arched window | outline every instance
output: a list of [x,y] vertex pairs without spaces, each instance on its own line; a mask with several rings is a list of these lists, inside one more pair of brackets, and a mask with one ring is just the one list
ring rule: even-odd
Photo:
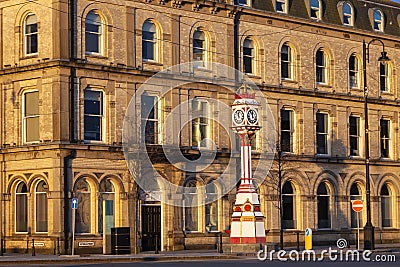
[[393,195],[388,185],[385,183],[382,187],[380,192],[381,196],[381,209],[382,227],[393,227]]
[[16,188],[15,195],[15,210],[16,214],[15,219],[15,231],[18,232],[28,232],[28,192],[26,184],[23,182],[19,182],[19,183]]
[[37,18],[35,14],[29,13],[25,19],[24,24],[24,54],[27,55],[32,55],[37,53],[38,51],[38,27]]
[[383,13],[379,10],[374,10],[373,14],[374,24],[374,30],[377,31],[383,32],[384,24],[384,18]]
[[218,231],[218,194],[217,187],[212,183],[208,183],[206,187],[206,199],[214,200],[214,201],[205,205],[205,223],[206,231],[209,232],[214,231]]
[[208,59],[207,56],[207,46],[208,46],[206,34],[202,30],[198,29],[194,32],[193,37],[193,59],[194,61],[198,61],[198,63],[197,67],[201,67],[206,68]]
[[321,17],[322,9],[320,0],[310,0],[310,17],[316,19],[321,19]]
[[103,29],[102,20],[99,14],[94,11],[90,11],[87,15],[86,17],[85,24],[85,32],[86,54],[103,54],[103,44],[104,40],[103,35]]
[[328,58],[327,54],[323,49],[319,49],[316,54],[316,81],[317,83],[326,84],[328,83]]
[[[351,201],[358,200],[362,200],[362,191],[359,185],[360,184],[355,183],[351,186],[350,191],[350,199]],[[357,214],[350,206],[351,218],[351,228],[357,228]],[[359,225],[361,229],[364,226],[363,221],[362,213],[360,213],[359,216]]]
[[76,183],[74,187],[74,193],[78,200],[78,209],[76,210],[75,223],[75,233],[91,233],[91,225],[92,221],[91,212],[91,191],[92,191],[90,186],[86,179],[79,179]]
[[103,179],[99,185],[98,214],[98,233],[108,233],[115,224],[115,189],[112,183],[109,179]]
[[284,229],[296,229],[297,227],[296,216],[297,218],[296,205],[296,197],[295,190],[291,182],[288,181],[283,185],[282,190],[282,208],[283,218],[282,225]]
[[146,20],[143,25],[142,28],[142,57],[143,61],[158,61],[158,43],[157,28],[155,24],[151,21],[150,20]]
[[349,61],[349,83],[350,89],[355,88],[360,88],[360,61],[356,54],[354,53],[350,56]]
[[198,221],[199,217],[198,214],[198,201],[197,197],[198,197],[196,184],[197,184],[196,180],[191,180],[186,183],[185,188],[184,201],[185,199],[185,231],[191,232],[194,231],[198,231],[199,227]]
[[41,181],[37,184],[35,192],[35,209],[36,217],[35,232],[48,232],[48,201],[47,194],[48,188],[47,184],[43,181]]
[[390,92],[391,86],[391,64],[386,64],[380,63],[380,91],[383,92]]
[[255,49],[254,42],[248,37],[244,40],[243,47],[243,69],[245,73],[251,74],[255,74],[256,70],[255,69]]
[[349,3],[344,3],[343,6],[343,11],[342,9],[343,15],[343,23],[344,25],[353,26],[354,24],[353,8],[352,7]]
[[292,48],[286,43],[282,46],[281,51],[281,78],[284,80],[294,80],[295,72],[295,68],[294,70],[295,64],[295,54]]
[[322,229],[331,228],[331,219],[330,198],[330,194],[326,182],[322,182],[319,186],[317,190],[318,215],[318,228]]

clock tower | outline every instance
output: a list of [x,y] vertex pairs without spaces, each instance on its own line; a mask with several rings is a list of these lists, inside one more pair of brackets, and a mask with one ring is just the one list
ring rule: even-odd
[[264,217],[261,211],[260,206],[259,197],[253,183],[252,172],[251,141],[254,137],[256,132],[260,129],[259,122],[258,104],[255,98],[255,93],[244,83],[238,90],[235,95],[235,100],[232,106],[232,130],[239,136],[241,145],[241,176],[240,185],[237,191],[235,204],[233,210],[231,226],[230,239],[230,244],[246,244],[265,243],[266,241],[264,222]]

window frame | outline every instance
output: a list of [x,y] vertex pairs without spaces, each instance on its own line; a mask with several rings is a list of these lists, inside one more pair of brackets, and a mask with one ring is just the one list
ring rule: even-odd
[[[88,228],[88,232],[77,232],[77,228],[76,226],[78,225],[75,221],[75,233],[77,235],[89,235],[93,234],[93,230],[96,225],[97,225],[96,222],[97,214],[95,211],[94,206],[96,205],[95,201],[98,199],[94,200],[93,197],[95,193],[96,195],[96,192],[93,187],[91,183],[88,178],[78,178],[75,182],[73,188],[73,193],[74,197],[79,198],[79,194],[87,194],[90,201],[89,205],[90,217],[90,224]],[[88,191],[81,192],[77,191],[76,187],[79,181],[82,180],[87,184],[88,190]],[[82,201],[78,201],[78,206],[76,210],[77,212],[79,209],[79,204],[82,204]],[[75,216],[75,220],[79,217]]]
[[391,93],[391,82],[392,68],[390,63],[384,64],[380,62],[379,65],[379,87],[380,93],[384,93],[383,94],[387,93]]
[[[330,229],[332,229],[332,218],[333,220],[332,211],[332,194],[331,189],[329,185],[331,185],[326,181],[322,181],[317,188],[317,225],[319,230]],[[320,198],[327,198],[328,205],[328,209],[327,212],[328,218],[327,223],[328,221],[329,225],[328,227],[320,227],[320,216],[319,212]],[[326,187],[325,188],[327,192],[326,194],[322,194],[318,193],[318,190],[322,185]]]
[[[381,10],[377,9],[374,9],[373,14],[373,30],[377,32],[384,32],[384,14]],[[381,19],[376,19],[376,15],[379,14],[380,18]]]
[[[257,53],[256,51],[257,47],[255,41],[250,37],[246,37],[243,42],[243,44],[242,49],[243,47],[242,55],[243,67],[243,71],[245,74],[252,75],[256,75],[257,71],[257,66],[256,62],[257,58]],[[251,72],[248,72],[246,68],[246,64],[247,60],[251,60],[250,61]],[[250,43],[252,47],[245,46],[246,42],[248,42]],[[245,53],[246,49],[250,51],[250,54]]]
[[[280,72],[281,80],[286,81],[295,81],[296,79],[296,68],[295,70],[296,60],[295,49],[288,43],[284,43],[281,48],[280,53],[280,60],[281,68]],[[287,73],[288,73],[287,77],[284,77],[283,74],[284,73],[283,69],[286,64],[287,66]],[[287,47],[287,59],[283,58],[284,53],[283,52],[284,47]]]
[[[209,63],[209,38],[206,32],[206,31],[201,28],[197,28],[193,33],[192,40],[192,60],[195,62],[199,62],[199,65],[194,66],[197,68],[203,69],[207,69],[209,66],[208,61]],[[204,39],[204,40],[199,39],[194,37],[197,33],[201,33],[203,35]],[[195,46],[195,40],[201,40],[202,46]],[[195,54],[201,54],[202,60],[195,59]],[[195,50],[200,51],[202,52],[200,53],[195,53]]]
[[[103,89],[95,88],[88,86],[83,91],[83,98],[84,102],[83,111],[83,135],[84,143],[105,143],[107,130],[106,115],[106,95]],[[100,106],[101,110],[101,115],[86,114],[85,111],[85,100],[86,102],[85,93],[86,91],[99,92],[101,93],[101,102],[102,102]],[[100,123],[100,140],[89,140],[85,138],[85,118],[86,116],[95,117],[99,117],[101,118]]]
[[[349,194],[350,198],[350,228],[353,229],[357,229],[357,226],[353,227],[353,221],[356,226],[357,223],[357,212],[355,212],[352,208],[352,204],[351,204],[353,200],[364,200],[363,193],[360,183],[356,182],[355,182],[351,185]],[[359,214],[359,229],[363,229],[364,222],[363,213]],[[358,194],[356,195],[351,193],[352,191],[353,186],[356,186],[357,188]],[[353,220],[354,218],[354,222]]]
[[[24,91],[22,94],[22,140],[23,144],[36,144],[40,142],[40,104],[39,106],[40,100],[40,95],[39,90],[35,89],[29,89]],[[28,93],[37,93],[38,95],[38,114],[26,116],[26,94],[30,94]],[[27,141],[27,135],[28,131],[27,126],[27,119],[31,119],[33,118],[38,118],[38,140],[31,141]]]
[[[147,145],[157,145],[162,144],[162,111],[161,100],[158,94],[154,92],[145,91],[140,97],[142,98],[144,96],[150,97],[154,97],[155,98],[154,102],[157,103],[152,107],[154,108],[155,106],[156,110],[157,111],[153,114],[157,114],[157,119],[142,118],[143,114],[142,113],[142,107],[143,101],[141,101],[140,105],[140,115],[141,125],[140,123],[141,131],[141,136],[145,138],[143,138],[143,143]],[[145,129],[143,126],[144,121],[149,121],[156,122],[157,126],[156,128],[157,132],[154,136],[155,140],[154,143],[147,143],[146,141],[146,137],[144,137],[144,133]]]
[[[284,14],[288,14],[288,0],[275,0],[275,12]],[[282,10],[278,10],[278,5],[280,5],[282,8]],[[280,4],[278,4],[279,2]]]
[[[310,17],[311,19],[320,20],[322,19],[322,4],[320,0],[310,0]],[[312,4],[313,1],[317,1],[318,5],[318,7],[314,7]],[[313,16],[313,12],[315,12],[316,16]]]
[[[23,46],[24,56],[34,56],[38,55],[39,37],[39,25],[37,21],[37,15],[34,13],[28,13],[25,18],[24,20],[23,27]],[[36,22],[36,31],[32,33],[27,33],[27,25],[28,27],[27,21],[29,16],[35,16]],[[28,53],[28,38],[35,35],[36,35],[36,52]],[[30,24],[28,25],[32,25],[34,24]]]
[[[205,224],[204,222],[205,231],[208,233],[212,233],[219,232],[219,211],[220,209],[219,204],[218,191],[218,187],[215,183],[215,181],[213,185],[213,180],[206,185],[205,190],[206,196],[209,194],[215,195],[217,196],[215,200],[212,202],[208,203],[204,205],[204,214]],[[214,230],[207,230],[207,219],[209,215],[211,219],[211,214],[209,213],[207,213],[207,207],[212,207],[214,204],[216,208],[216,217],[215,215],[216,221],[216,229]],[[215,191],[216,192],[211,193],[207,192],[207,186],[208,186],[211,185],[214,187]],[[211,220],[212,219],[208,220],[211,221]]]
[[[352,53],[349,58],[348,64],[349,84],[349,88],[352,89],[360,89],[361,87],[361,63],[360,59],[356,53]],[[354,58],[354,65],[352,70],[351,66],[352,62],[352,58]],[[352,77],[354,77],[355,83],[353,80],[352,82]]]
[[[391,127],[392,129],[391,121],[390,119],[382,117],[380,120],[380,125],[379,123],[380,131],[379,129],[380,134],[379,137],[380,135],[379,141],[380,139],[380,158],[386,159],[390,159],[391,157],[392,150],[391,147]],[[382,127],[383,129],[382,122],[385,121],[387,122],[387,137],[382,137]],[[385,143],[387,146],[387,155],[383,155],[383,150],[382,152],[383,146]]]
[[[359,116],[352,114],[349,117],[349,152],[350,157],[360,157],[361,155],[361,120],[360,116]],[[352,138],[356,138],[357,140],[357,144],[358,150],[357,148],[358,153],[356,154],[352,154],[352,144],[351,140]],[[352,134],[351,128],[352,128],[351,118],[355,118],[356,120],[356,129],[357,133],[356,134]]]
[[[91,10],[86,14],[85,21],[85,53],[86,55],[103,56],[105,53],[105,32],[106,34],[105,28],[105,24],[104,19],[100,12],[96,10]],[[88,37],[87,39],[88,34],[90,34],[97,35],[98,39],[98,52],[88,51]],[[97,25],[95,21],[92,21],[88,20],[88,16],[92,13],[98,16],[99,20],[100,20],[99,25]],[[87,25],[89,24],[98,26],[99,31],[97,32],[89,31]]]
[[[393,190],[390,185],[387,182],[383,184],[379,192],[380,199],[381,203],[381,224],[382,228],[388,229],[396,227],[395,226],[395,214],[394,209],[395,207]],[[383,199],[387,199],[389,205],[390,219],[390,225],[388,226],[384,225],[384,221],[385,219],[383,215],[384,215],[384,211],[383,206],[384,206]],[[388,195],[382,195],[382,190],[384,186],[386,186],[388,193]]]
[[250,7],[251,7],[251,0],[237,0],[237,5],[241,6]]
[[[38,187],[41,183],[45,183],[43,184],[48,187],[48,185],[44,180],[40,180],[36,185],[35,187],[34,198],[34,202],[35,218],[34,223],[35,221],[34,230],[35,228],[35,233],[41,233],[39,234],[48,233],[48,226],[49,222],[48,217],[48,196],[48,192],[44,191],[45,192],[38,192]],[[38,194],[43,195],[43,194],[46,195],[46,205],[47,225],[46,224],[47,231],[38,231],[38,224],[37,226],[38,220],[37,218],[38,214],[38,205],[37,200]],[[43,208],[42,206],[41,209]]]
[[[142,36],[141,34],[142,40],[142,62],[151,62],[156,63],[160,62],[160,57],[159,53],[160,49],[159,47],[160,43],[159,40],[160,34],[158,25],[152,19],[148,19],[143,22],[142,29]],[[153,53],[154,57],[153,59],[144,57],[145,46],[145,42],[147,44],[151,43],[153,47]],[[155,31],[153,32],[145,31],[144,28],[146,23],[151,24],[154,26]],[[144,32],[152,33],[153,35],[153,39],[149,39],[144,37]]]
[[[293,228],[289,228],[288,229],[282,219],[282,228],[286,230],[294,230],[298,229],[299,225],[298,217],[299,211],[296,209],[298,209],[297,196],[297,191],[295,186],[292,181],[289,180],[282,184],[282,189],[281,193],[282,197],[282,212],[283,216],[281,217],[285,217],[285,211],[284,204],[285,202],[284,197],[290,197],[292,201],[293,212],[291,216],[293,217]],[[288,193],[284,193],[284,188],[287,182],[288,183],[289,183],[293,192],[290,194]],[[291,221],[289,220],[284,220],[287,221]]]
[[[342,13],[343,25],[348,26],[354,26],[354,10],[353,6],[349,3],[344,1],[342,9]],[[345,8],[347,5],[350,9],[350,13],[345,12]],[[349,22],[350,23],[346,23],[346,17]]]
[[[202,123],[201,120],[201,116],[197,116],[196,118],[192,118],[191,124],[192,130],[192,136],[191,141],[192,147],[194,147],[198,149],[206,149],[210,148],[210,146],[208,142],[207,142],[205,146],[201,145],[201,140],[199,140],[195,141],[194,139],[195,137],[193,129],[198,123],[198,127],[202,126],[206,127],[206,137],[202,138],[204,139],[211,139],[211,132],[212,128],[210,116],[211,116],[211,105],[209,101],[207,99],[195,97],[191,101],[191,105],[192,117],[197,111],[194,110],[193,103],[195,101],[197,101],[201,103],[206,103],[207,105],[207,113],[205,117],[205,119],[206,123]],[[201,133],[200,127],[199,130],[200,135]],[[195,142],[197,142],[197,146],[196,147]],[[204,117],[204,114],[200,114],[203,115]]]
[[[18,181],[16,184],[16,186],[14,192],[15,196],[14,201],[14,212],[15,210],[14,217],[14,230],[15,234],[28,234],[29,228],[29,192],[28,185],[23,181]],[[17,196],[20,195],[25,195],[26,209],[25,208],[26,218],[26,231],[18,231],[17,229],[18,224],[17,219],[18,215],[17,208]],[[17,190],[20,184],[22,184],[22,182],[25,186],[27,191],[23,193],[17,193]]]
[[[282,109],[281,107],[280,118],[280,149],[282,152],[289,153],[295,153],[296,149],[295,148],[295,142],[296,124],[296,120],[295,115],[296,117],[295,111],[292,109],[283,107]],[[290,151],[284,151],[283,147],[283,132],[287,132],[289,133],[290,141]],[[289,119],[290,129],[287,129],[283,130],[282,124],[283,120],[282,119],[283,115],[282,113],[284,112],[288,112],[289,114]]]
[[[183,206],[184,212],[184,228],[183,230],[187,233],[196,233],[201,232],[200,228],[201,224],[201,218],[200,207],[203,207],[199,205],[194,207],[185,205]],[[187,194],[191,196],[191,201],[193,201],[192,198],[197,198],[197,203],[199,203],[199,195],[197,192],[199,188],[198,185],[198,181],[195,179],[190,179],[185,183],[184,187],[192,188],[196,188],[195,192],[188,191],[190,192],[188,193],[184,192],[184,199],[186,202],[186,196]],[[196,222],[196,229],[192,230],[191,230],[187,228],[188,223],[188,213],[189,209],[190,209],[192,213],[193,211],[197,214],[196,217],[195,224]]]
[[[315,76],[316,84],[319,85],[329,85],[329,77],[330,79],[329,72],[329,56],[327,52],[322,48],[319,48],[316,53],[315,56],[315,62],[316,74],[315,72],[316,78]],[[322,65],[319,65],[318,60],[318,54],[321,53],[322,59]],[[319,81],[319,71],[321,74],[320,73],[322,81]]]
[[[329,113],[321,111],[318,111],[316,114],[316,142],[316,155],[319,156],[329,156],[330,154],[330,129],[331,131],[330,122],[330,118]],[[326,153],[318,153],[318,135],[322,135],[325,136],[326,140],[325,139],[326,147]],[[324,115],[325,119],[326,117],[326,123],[324,120],[324,125],[326,125],[326,129],[325,132],[318,132],[318,115]]]

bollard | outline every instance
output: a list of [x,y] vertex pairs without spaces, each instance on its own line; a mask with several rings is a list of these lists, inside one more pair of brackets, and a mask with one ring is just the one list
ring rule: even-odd
[[155,254],[159,254],[158,243],[158,236],[156,233],[155,238]]
[[32,256],[36,256],[35,249],[34,239],[32,239]]
[[300,236],[299,238],[300,233],[299,232],[295,233],[297,234],[297,251],[300,251]]
[[223,247],[222,236],[222,232],[219,232],[219,251],[218,252],[222,254],[223,252]]

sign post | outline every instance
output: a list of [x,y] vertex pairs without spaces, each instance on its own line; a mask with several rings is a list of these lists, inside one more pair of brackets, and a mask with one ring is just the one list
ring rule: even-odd
[[306,228],[305,231],[305,250],[312,250],[312,229],[308,228]]
[[71,206],[72,210],[72,238],[71,255],[74,255],[74,250],[75,232],[75,216],[76,210],[78,207],[78,198],[72,198],[72,202]]
[[360,234],[359,217],[359,213],[363,210],[364,206],[363,201],[361,200],[353,200],[352,203],[352,208],[355,213],[356,211],[357,217],[357,250],[360,250]]

